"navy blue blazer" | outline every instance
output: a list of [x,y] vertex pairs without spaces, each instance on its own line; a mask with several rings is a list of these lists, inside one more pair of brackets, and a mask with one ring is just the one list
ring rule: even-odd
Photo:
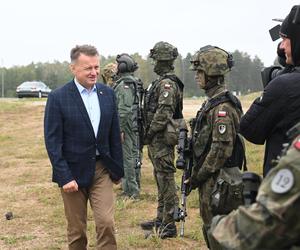
[[100,123],[96,139],[94,131],[84,104],[79,92],[74,82],[72,81],[53,91],[49,94],[45,110],[44,123],[44,134],[46,147],[53,169],[52,181],[57,183],[61,187],[74,179],[78,183],[79,187],[89,187],[92,183],[95,171],[96,161],[96,147],[100,154],[100,158],[104,166],[108,171],[112,180],[116,181],[124,176],[122,153],[122,149],[118,116],[114,91],[103,84],[96,83],[97,93],[101,111]]

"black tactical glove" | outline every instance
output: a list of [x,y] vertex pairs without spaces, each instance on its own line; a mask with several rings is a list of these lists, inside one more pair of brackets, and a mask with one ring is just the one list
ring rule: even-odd
[[154,134],[152,133],[145,133],[143,143],[145,145],[149,145],[151,143],[154,136]]

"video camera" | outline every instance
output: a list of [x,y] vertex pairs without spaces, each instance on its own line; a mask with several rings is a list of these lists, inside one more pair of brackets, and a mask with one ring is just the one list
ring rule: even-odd
[[[261,72],[261,76],[264,89],[268,84],[269,82],[278,76],[283,74],[288,73],[294,70],[294,66],[292,65],[287,65],[286,63],[286,59],[284,51],[280,47],[280,42],[277,47],[278,62],[281,66],[273,66],[264,68]],[[272,41],[275,41],[280,38],[280,33],[281,25],[278,24],[269,30],[269,31]],[[295,24],[300,24],[300,5],[298,5],[297,8],[295,15],[292,22]],[[285,20],[277,18],[272,20],[274,21],[282,22]]]

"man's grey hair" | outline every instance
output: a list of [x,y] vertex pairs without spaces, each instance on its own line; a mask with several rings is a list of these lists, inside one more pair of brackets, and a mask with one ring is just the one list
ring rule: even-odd
[[97,47],[95,47],[91,45],[75,45],[77,46],[73,48],[70,53],[71,63],[73,63],[77,60],[81,53],[82,54],[89,56],[99,56],[99,54],[96,48]]

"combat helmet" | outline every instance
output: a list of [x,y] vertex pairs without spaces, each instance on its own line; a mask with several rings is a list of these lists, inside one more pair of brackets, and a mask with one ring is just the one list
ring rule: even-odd
[[105,65],[103,69],[103,75],[106,77],[111,77],[115,74],[116,74],[117,65],[114,63],[109,63]]
[[234,64],[232,55],[224,50],[214,46],[208,45],[204,47],[203,47],[198,51],[195,53],[191,61],[190,61],[192,65],[191,65],[190,69],[195,71],[200,70],[201,70],[208,76],[220,76],[224,75],[231,70],[231,69],[233,65]]
[[104,83],[110,86],[113,86],[116,76],[117,72],[117,64],[113,63],[109,63],[105,65],[102,71],[103,73],[101,74]]
[[167,42],[160,41],[154,45],[153,49],[150,50],[150,58],[157,61],[173,61],[177,58],[178,54],[177,48]]
[[118,74],[121,73],[133,72],[137,70],[138,68],[138,66],[134,59],[132,57],[125,53],[117,55],[116,60],[118,65],[117,66],[117,72]]

